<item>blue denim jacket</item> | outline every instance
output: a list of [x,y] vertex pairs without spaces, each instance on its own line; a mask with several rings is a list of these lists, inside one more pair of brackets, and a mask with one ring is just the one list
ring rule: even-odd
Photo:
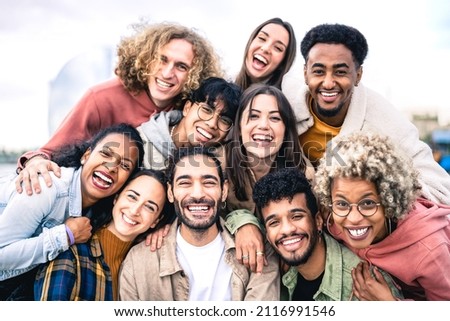
[[61,168],[61,178],[57,178],[52,174],[53,185],[48,188],[41,176],[40,183],[42,188],[41,193],[29,196],[25,193],[16,193],[14,183],[16,175],[0,178],[0,281],[25,273],[39,264],[52,260],[60,253],[68,249],[69,247],[64,223],[68,217],[78,217],[82,215],[81,184],[80,180],[81,168],[74,170],[74,168]]

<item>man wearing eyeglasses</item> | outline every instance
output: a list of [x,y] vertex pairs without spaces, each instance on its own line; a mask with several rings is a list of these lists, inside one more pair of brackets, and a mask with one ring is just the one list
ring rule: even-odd
[[213,146],[223,143],[229,131],[232,127],[242,91],[240,87],[233,83],[221,78],[212,77],[203,81],[198,89],[192,92],[184,105],[183,111],[176,110],[168,112],[161,112],[153,117],[147,122],[138,127],[145,144],[144,166],[148,168],[161,169],[166,168],[166,161],[173,153],[175,149],[200,145]]
[[[253,198],[258,209],[261,213],[268,241],[279,255],[283,264],[290,266],[281,277],[281,299],[293,301],[313,301],[376,300],[386,300],[391,298],[369,296],[363,289],[359,291],[360,297],[354,293],[353,282],[353,271],[361,261],[359,257],[322,230],[323,219],[319,212],[318,203],[309,183],[304,174],[294,168],[289,168],[269,173],[256,182],[253,192]],[[366,279],[365,285],[369,287],[378,286],[378,278],[383,280],[395,294],[398,299],[403,297],[394,284],[392,278],[386,273],[374,268],[370,273],[361,276]],[[376,203],[372,204],[358,204],[358,209],[370,212],[377,207]]]

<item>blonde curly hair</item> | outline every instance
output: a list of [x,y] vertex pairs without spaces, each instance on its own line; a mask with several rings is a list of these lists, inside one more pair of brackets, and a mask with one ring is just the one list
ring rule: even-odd
[[220,59],[213,47],[208,40],[199,34],[196,30],[174,23],[164,22],[151,24],[145,23],[139,23],[134,25],[135,35],[122,38],[117,48],[118,61],[115,69],[115,73],[122,81],[127,90],[132,93],[137,93],[148,88],[148,79],[152,72],[154,67],[159,61],[158,51],[173,39],[183,39],[192,44],[194,53],[194,60],[188,74],[188,79],[180,94],[175,101],[176,107],[181,107],[182,102],[186,99],[191,91],[197,89],[203,80],[210,77],[223,77],[224,72],[221,68]]
[[371,133],[356,132],[349,135],[335,138],[332,145],[327,145],[327,150],[316,171],[314,190],[322,205],[327,207],[332,203],[331,190],[333,179],[339,177],[360,178],[374,183],[384,209],[386,217],[396,220],[403,218],[411,209],[421,189],[418,179],[418,172],[413,168],[412,160],[398,150],[387,136]]

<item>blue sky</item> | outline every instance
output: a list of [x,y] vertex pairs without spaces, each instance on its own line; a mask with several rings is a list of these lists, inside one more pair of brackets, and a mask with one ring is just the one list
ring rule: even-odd
[[[299,43],[308,29],[320,23],[344,23],[354,26],[364,33],[369,43],[369,53],[364,66],[363,82],[387,97],[401,110],[408,114],[415,112],[438,114],[444,124],[450,122],[450,103],[446,96],[450,71],[450,2],[445,0],[377,1],[344,0],[338,1],[255,0],[199,1],[173,0],[160,1],[142,0],[121,1],[117,0],[14,0],[0,3],[0,125],[0,149],[31,149],[44,144],[49,136],[48,108],[51,84],[68,61],[78,56],[80,83],[67,93],[66,103],[72,105],[90,84],[99,80],[90,76],[86,70],[89,66],[105,64],[94,59],[101,48],[114,48],[122,36],[131,33],[130,25],[143,19],[151,21],[175,21],[196,28],[211,41],[222,58],[223,64],[230,74],[234,74],[240,66],[246,41],[252,30],[264,20],[277,16],[292,23]],[[299,54],[291,73],[301,75],[303,60]]]

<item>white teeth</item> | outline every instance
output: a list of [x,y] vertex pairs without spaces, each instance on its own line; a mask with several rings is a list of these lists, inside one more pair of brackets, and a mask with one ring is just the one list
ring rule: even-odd
[[106,182],[110,184],[112,184],[112,180],[101,173],[99,172],[95,172],[96,177],[97,176]]
[[268,61],[262,56],[258,54],[255,54],[254,57],[256,59],[264,63],[264,64],[268,64]]
[[271,136],[259,134],[255,134],[254,136],[253,134],[253,139],[256,140],[260,140],[267,141],[269,142],[273,140],[273,138]]
[[160,80],[161,79],[156,79],[156,83],[161,86],[164,87],[168,88],[172,86],[171,84]]
[[200,211],[205,212],[209,209],[208,208],[207,206],[189,206],[188,209],[190,211]]
[[206,137],[207,139],[211,139],[214,137],[211,135],[206,131],[199,127],[197,129],[199,133]]
[[358,237],[356,236],[360,236],[364,234],[368,231],[368,227],[360,229],[348,229],[349,233],[353,236]]
[[136,225],[137,223],[136,221],[129,219],[126,215],[122,215],[123,220],[127,223],[132,225]]
[[333,97],[338,95],[338,93],[333,93],[321,92],[322,95],[326,97]]
[[288,245],[301,241],[301,238],[297,238],[288,240],[282,242],[283,245]]

